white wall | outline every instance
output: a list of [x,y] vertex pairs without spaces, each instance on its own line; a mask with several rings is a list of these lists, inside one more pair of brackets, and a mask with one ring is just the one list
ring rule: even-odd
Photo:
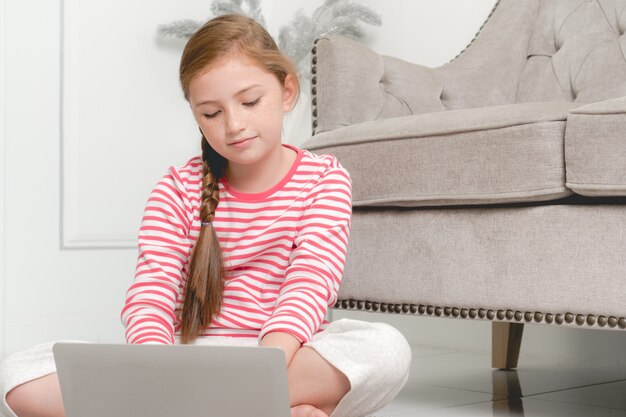
[[5,153],[4,149],[6,141],[5,130],[5,99],[6,95],[5,82],[5,26],[5,4],[4,0],[0,0],[0,97],[0,357],[2,357],[4,352],[4,343],[5,337],[4,332],[5,310],[5,303],[4,299],[5,295],[4,286],[5,269],[4,252],[4,243],[5,239],[4,228],[4,203],[5,199],[4,186],[5,175],[4,158]]
[[120,251],[68,251],[60,249],[61,152],[60,121],[60,25],[61,7],[58,1],[25,2],[4,0],[3,29],[5,45],[3,52],[4,90],[2,95],[4,103],[2,111],[3,153],[2,173],[4,214],[2,218],[3,240],[3,329],[2,350],[6,353],[43,341],[64,338],[92,340],[111,340],[118,337],[114,330],[120,327],[117,312],[123,299],[122,284],[132,272],[132,253]]
[[[43,341],[66,338],[112,342],[124,340],[119,317],[125,290],[132,279],[136,254],[133,242],[148,192],[169,164],[180,164],[197,149],[197,132],[178,87],[177,68],[183,42],[160,40],[155,36],[156,25],[186,18],[205,19],[209,14],[208,0],[153,0],[147,8],[145,2],[122,0],[99,1],[93,0],[0,0],[2,25],[0,32],[0,221],[0,356]],[[366,43],[379,52],[430,66],[442,65],[466,47],[493,6],[495,0],[393,0],[361,0],[382,15],[383,27],[367,29]],[[579,359],[614,360],[625,346],[623,333],[572,330],[545,326],[527,326],[524,351]],[[336,317],[344,315],[393,322],[415,343],[487,351],[490,340],[489,323],[483,322],[337,312]],[[263,6],[270,31],[275,35],[300,7],[309,13],[323,1],[265,0]],[[285,130],[286,142],[298,144],[310,134],[310,107],[306,85],[304,97]],[[604,355],[594,359],[599,350]]]
[[[382,26],[361,25],[367,35],[362,41],[379,53],[430,66],[438,66],[452,59],[467,46],[489,14],[496,2],[495,0],[395,0],[391,1],[381,0],[361,0],[357,2],[380,14],[382,21]],[[272,35],[276,35],[280,27],[290,22],[296,11],[302,10],[309,16],[318,7],[323,4],[322,0],[275,0],[271,15],[266,17]]]

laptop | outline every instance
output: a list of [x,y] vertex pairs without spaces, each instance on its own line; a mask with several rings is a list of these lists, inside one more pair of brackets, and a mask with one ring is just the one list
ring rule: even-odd
[[290,417],[290,406],[284,352],[277,348],[262,347],[177,345],[147,345],[68,343],[60,342],[52,346],[67,417],[252,417]]

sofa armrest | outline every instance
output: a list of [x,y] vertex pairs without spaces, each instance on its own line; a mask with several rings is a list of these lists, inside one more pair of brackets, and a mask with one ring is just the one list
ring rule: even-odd
[[372,120],[445,110],[441,101],[442,85],[440,77],[433,69],[394,58],[381,55],[357,42],[341,36],[330,36],[317,40],[313,49],[312,86],[313,120],[313,134]]
[[571,110],[572,114],[601,115],[612,114],[626,114],[626,96],[611,99],[584,105],[580,107],[575,108]]
[[566,186],[578,194],[590,196],[626,196],[626,96],[618,98],[590,104],[571,110],[567,123],[565,141]]

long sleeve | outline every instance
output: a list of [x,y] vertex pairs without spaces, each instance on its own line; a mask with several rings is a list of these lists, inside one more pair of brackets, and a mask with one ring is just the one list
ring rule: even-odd
[[153,343],[164,344],[174,344],[174,335],[175,311],[182,280],[183,271],[188,259],[192,245],[188,237],[192,221],[189,214],[191,209],[182,180],[174,168],[160,180],[151,193],[145,209],[139,233],[138,244],[139,251],[134,282],[127,291],[125,305],[121,314],[122,323],[126,326],[126,341],[131,344]]
[[[335,303],[344,268],[352,210],[350,176],[333,155],[317,155],[285,144],[296,151],[297,156],[290,171],[272,188],[261,193],[243,193],[233,189],[225,178],[219,179],[220,198],[213,224],[222,252],[226,276],[222,309],[199,335],[203,337],[216,336],[261,338],[269,332],[286,332],[305,342],[322,328],[327,307]],[[200,232],[200,213],[203,166],[201,157],[194,157],[184,165],[172,168],[154,188],[145,210],[139,234],[139,251],[135,278],[128,291],[121,318],[126,330],[127,343],[175,343],[181,329],[180,314],[183,287],[187,279],[189,256]]]
[[263,326],[259,339],[268,333],[277,331],[289,333],[304,343],[310,340],[313,334],[320,328],[328,307],[335,303],[344,268],[349,236],[352,209],[351,198],[351,182],[348,172],[337,163],[328,169],[311,192],[304,212],[298,226],[298,232],[285,274],[285,281],[281,286],[275,309]]

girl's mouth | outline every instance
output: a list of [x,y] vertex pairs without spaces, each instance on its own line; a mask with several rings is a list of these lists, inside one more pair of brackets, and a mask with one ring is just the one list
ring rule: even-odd
[[248,145],[252,142],[252,140],[256,138],[256,136],[254,137],[247,138],[236,142],[231,143],[230,146],[233,146],[239,148],[244,147]]

